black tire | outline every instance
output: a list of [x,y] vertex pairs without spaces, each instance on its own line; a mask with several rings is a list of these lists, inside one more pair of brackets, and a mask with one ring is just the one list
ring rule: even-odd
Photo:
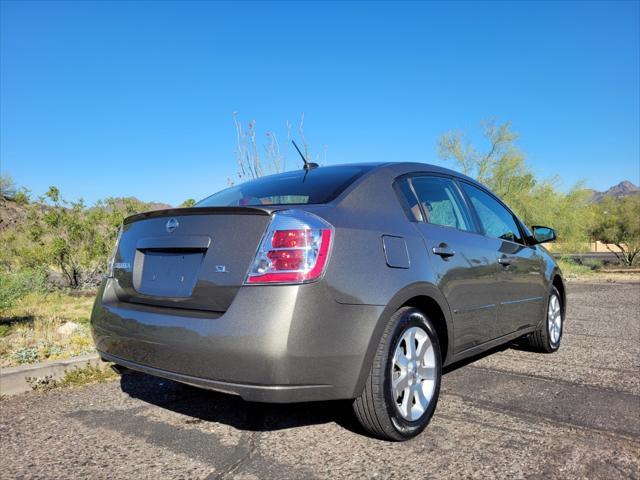
[[[385,329],[374,357],[372,367],[360,396],[354,400],[353,407],[356,417],[367,432],[376,437],[383,439],[397,441],[403,441],[414,437],[423,431],[428,424],[435,410],[439,394],[442,372],[442,363],[439,342],[435,329],[426,315],[418,309],[411,307],[402,307],[392,316]],[[392,393],[392,382],[393,355],[396,348],[405,332],[412,327],[419,327],[426,332],[433,347],[435,360],[433,393],[423,414],[415,421],[406,420],[401,414]]]
[[[525,339],[529,347],[534,350],[543,353],[553,353],[559,349],[564,328],[564,306],[562,303],[562,297],[556,288],[553,285],[547,300],[544,319],[539,325],[536,331],[531,334]],[[560,328],[559,335],[556,342],[551,338],[549,324],[551,320],[549,312],[551,303],[555,296],[559,302],[560,314]]]

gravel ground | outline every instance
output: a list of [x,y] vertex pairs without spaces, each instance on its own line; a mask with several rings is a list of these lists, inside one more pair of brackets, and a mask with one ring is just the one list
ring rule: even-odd
[[46,393],[32,393],[3,400],[0,404],[0,478],[199,478],[247,480],[261,478],[303,479],[320,478],[543,478],[640,478],[640,284],[576,284],[569,284],[569,313],[562,349],[553,356],[508,348],[445,373],[437,411],[427,431],[414,440],[402,444],[379,441],[363,435],[351,416],[348,404],[336,402],[276,406],[246,403],[235,397],[200,390],[138,374],[125,375],[120,381]]

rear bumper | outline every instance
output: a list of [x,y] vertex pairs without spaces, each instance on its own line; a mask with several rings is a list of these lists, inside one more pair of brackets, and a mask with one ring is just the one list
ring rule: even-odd
[[138,305],[119,302],[113,291],[112,280],[107,280],[98,293],[92,316],[92,328],[97,348],[104,359],[129,368],[200,387],[239,395],[246,400],[268,402],[293,402],[353,398],[359,394],[357,384],[363,370],[368,368],[365,358],[378,319],[384,307],[367,305],[348,305],[336,303],[322,283],[297,286],[248,286],[240,289],[229,309],[223,314],[208,313]]
[[331,385],[253,385],[219,381],[177,373],[152,367],[123,359],[103,352],[99,352],[102,359],[130,369],[159,377],[202,388],[241,396],[246,400],[271,403],[284,403],[300,401],[312,401],[332,395],[330,391]]

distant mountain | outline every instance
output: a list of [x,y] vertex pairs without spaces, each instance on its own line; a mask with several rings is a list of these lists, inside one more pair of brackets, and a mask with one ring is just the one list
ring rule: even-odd
[[605,197],[610,196],[618,198],[626,197],[627,196],[640,194],[640,187],[627,180],[625,180],[603,192],[593,191],[593,200],[596,204],[602,202]]

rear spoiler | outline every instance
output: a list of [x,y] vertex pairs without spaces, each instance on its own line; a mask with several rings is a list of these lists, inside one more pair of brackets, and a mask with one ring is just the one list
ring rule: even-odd
[[140,220],[150,218],[170,216],[200,215],[207,214],[234,215],[254,215],[269,216],[275,209],[256,207],[189,207],[187,208],[176,208],[156,210],[135,214],[124,219],[123,224],[128,224]]

